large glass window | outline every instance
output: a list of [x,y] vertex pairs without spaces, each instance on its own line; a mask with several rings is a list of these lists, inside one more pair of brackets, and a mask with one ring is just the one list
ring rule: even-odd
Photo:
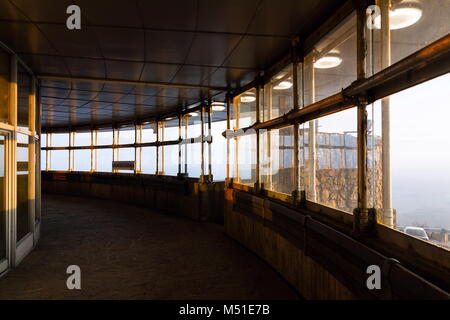
[[69,134],[67,133],[53,133],[51,137],[51,147],[68,147],[69,145]]
[[[128,161],[134,162],[135,160],[135,148],[117,148],[116,151],[118,153],[118,157],[117,161],[125,161],[130,162]],[[134,170],[119,170],[119,172],[123,172],[130,173],[134,172]]]
[[211,113],[212,122],[211,127],[212,134],[211,155],[212,172],[214,181],[223,181],[226,177],[226,165],[227,153],[226,140],[222,133],[227,130],[226,113],[225,103],[213,103]]
[[112,149],[98,149],[97,152],[97,166],[98,164],[97,171],[100,172],[112,172]]
[[146,143],[155,142],[156,140],[157,135],[156,134],[156,123],[154,122],[146,124],[145,123],[142,127],[142,143]]
[[340,91],[356,80],[356,69],[357,65],[356,60],[356,15],[352,14],[332,31],[324,37],[317,43],[312,51],[305,57],[304,68],[304,104],[305,106],[321,100]]
[[295,177],[294,154],[294,130],[292,125],[281,129],[266,131],[261,134],[261,164],[260,168],[261,176],[261,181],[265,189],[287,194],[291,194],[295,189]]
[[74,145],[77,146],[87,146],[91,145],[91,133],[89,132],[76,132],[75,134],[75,138]]
[[302,125],[300,132],[301,137],[300,144],[302,148],[301,157],[302,180],[305,190],[307,199],[334,208],[351,213],[357,206],[357,109],[353,108],[343,111],[308,122]]
[[106,129],[102,130],[99,130],[97,134],[97,145],[112,145],[113,143],[113,133],[112,129]]
[[74,150],[74,170],[77,171],[90,171],[91,169],[91,150]]
[[160,140],[161,141],[171,141],[178,140],[179,138],[179,123],[178,118],[170,118],[170,120],[167,120],[163,122],[164,128],[164,133]]
[[120,128],[119,133],[119,144],[134,144],[135,142],[135,127],[133,126],[131,127],[126,127]]
[[262,107],[261,120],[266,121],[276,118],[292,110],[294,106],[293,101],[293,66],[289,65],[271,79],[269,83],[265,85],[263,99],[260,100],[264,102]]
[[[389,97],[387,102],[379,101],[368,109],[373,116],[373,125],[374,137],[378,144],[375,153],[379,152],[381,142],[390,142],[390,150],[381,150],[387,153],[391,164],[390,168],[384,167],[378,156],[373,157],[376,161],[368,165],[375,168],[372,179],[376,181],[375,190],[371,195],[376,206],[382,209],[385,223],[390,224],[389,215],[393,215],[393,226],[403,231],[408,227],[418,227],[424,229],[430,241],[450,248],[450,244],[447,239],[450,232],[450,198],[449,194],[450,186],[450,156],[448,138],[449,137],[447,120],[450,115],[448,104],[450,100],[450,94],[447,89],[450,83],[450,73],[422,84],[403,91]],[[390,122],[390,131],[384,130],[382,124],[383,119]],[[383,113],[383,108],[389,109],[390,113]],[[387,191],[391,182],[392,194]],[[369,149],[368,159],[373,150]]]
[[[236,157],[235,161],[236,169],[234,173],[237,181],[243,184],[252,185],[257,181],[256,172],[256,154],[257,150],[256,141],[256,132],[252,132],[254,133],[238,136],[235,139]],[[235,130],[249,126],[256,122],[256,90],[253,89],[238,96],[234,100],[235,113],[237,117],[235,121]]]
[[141,167],[142,173],[149,174],[155,174],[156,172],[156,147],[143,147],[142,150],[142,160]]
[[69,151],[67,150],[52,150],[51,153],[52,162],[51,163],[51,170],[58,171],[67,171],[69,168]]
[[[372,9],[373,15],[369,15],[367,25],[369,28],[368,36],[369,44],[373,51],[373,55],[371,60],[374,73],[378,72],[391,64],[395,63],[446,35],[450,32],[450,25],[449,21],[450,13],[450,1],[446,0],[377,0],[378,7]],[[390,39],[389,45],[391,49],[383,58],[382,51],[389,44],[381,42],[383,33],[386,37],[384,39]],[[384,12],[389,12],[388,18],[389,24],[389,28],[385,28],[382,24],[383,17],[382,16]],[[383,7],[390,7],[384,11]]]
[[165,175],[176,176],[178,172],[178,145],[170,145],[164,147],[164,169]]
[[28,189],[28,179],[29,173],[28,164],[29,160],[28,155],[28,151],[29,137],[26,135],[17,132],[17,241],[20,241],[24,236],[30,232],[30,219],[29,212]]

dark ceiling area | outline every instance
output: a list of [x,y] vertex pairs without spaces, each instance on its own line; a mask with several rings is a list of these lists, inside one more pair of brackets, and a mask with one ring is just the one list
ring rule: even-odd
[[[44,128],[86,126],[147,118],[182,109],[208,98],[223,102],[225,90],[240,88],[253,80],[259,71],[265,70],[289,52],[292,39],[296,36],[303,38],[310,34],[346,1],[342,0],[189,0],[124,0],[1,0],[0,5],[0,41],[16,52],[19,56],[41,80],[42,124]],[[66,7],[76,3],[81,9],[81,30],[69,30],[66,26]]]

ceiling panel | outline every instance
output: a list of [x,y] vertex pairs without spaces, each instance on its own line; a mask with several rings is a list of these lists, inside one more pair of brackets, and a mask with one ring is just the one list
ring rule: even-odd
[[[0,40],[19,54],[36,75],[54,76],[41,80],[42,89],[41,93],[45,126],[65,127],[98,122],[131,120],[179,110],[208,98],[224,99],[226,88],[232,89],[241,87],[253,81],[258,72],[266,69],[289,51],[292,36],[296,34],[305,35],[325,20],[344,0],[321,1],[317,0],[161,0],[76,0],[82,11],[82,30],[70,30],[66,28],[66,9],[72,0],[9,0],[0,2]],[[202,89],[180,89],[179,85],[202,85]],[[128,81],[154,82],[154,86],[134,85]],[[102,80],[115,80],[119,83],[109,83]],[[171,88],[159,86],[171,84]],[[211,86],[208,91],[204,86]]]

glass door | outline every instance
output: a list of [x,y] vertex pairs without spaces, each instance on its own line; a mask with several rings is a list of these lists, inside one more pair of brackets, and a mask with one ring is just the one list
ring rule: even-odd
[[6,137],[0,132],[0,275],[9,268],[9,217],[6,198],[7,200],[6,173],[6,156],[5,147]]

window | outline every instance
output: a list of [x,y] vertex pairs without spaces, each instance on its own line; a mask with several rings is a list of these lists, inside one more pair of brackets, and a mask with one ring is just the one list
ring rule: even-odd
[[91,133],[89,132],[76,132],[75,135],[75,141],[74,145],[77,146],[90,146],[91,144]]
[[51,170],[58,171],[67,171],[69,168],[69,151],[67,150],[52,150],[51,153],[52,160],[51,165]]
[[131,127],[124,127],[119,129],[119,144],[134,144],[135,142],[135,127],[133,126]]
[[97,152],[97,171],[100,172],[112,172],[112,149],[98,149]]
[[[369,179],[375,182],[372,186],[371,199],[376,208],[382,209],[384,223],[391,225],[402,231],[407,227],[422,227],[430,237],[431,241],[442,246],[450,247],[449,242],[444,241],[450,230],[450,199],[449,195],[450,185],[450,162],[448,122],[450,115],[448,104],[450,94],[447,89],[450,83],[450,73],[393,95],[368,107],[368,112],[372,115],[371,126],[373,133],[373,138],[376,142],[377,148],[368,150],[368,158],[375,160],[367,166],[372,169]],[[384,168],[378,153],[382,152],[382,142],[390,140],[390,150],[383,150],[390,155],[390,168]],[[389,109],[390,132],[384,132],[381,124],[383,115],[382,110],[383,102]],[[389,179],[391,182],[392,194],[386,193],[389,188]],[[375,152],[377,156],[370,158],[370,154]],[[388,220],[391,215],[394,221]]]
[[28,189],[28,184],[29,172],[28,168],[29,160],[28,146],[29,142],[29,137],[26,135],[17,132],[17,241],[20,241],[24,236],[30,232],[30,217],[29,212]]
[[142,150],[142,160],[141,167],[142,173],[149,174],[155,174],[156,172],[156,147],[143,147]]
[[271,130],[261,133],[261,138],[260,142],[261,146],[261,160],[262,160],[260,169],[261,179],[265,189],[287,194],[291,194],[295,189],[295,177],[294,154],[294,129],[292,125],[284,128],[275,130]]
[[332,31],[322,38],[305,58],[304,67],[304,102],[305,106],[321,100],[340,91],[356,80],[356,69],[357,65],[356,56],[356,15],[352,14]]
[[112,129],[108,129],[104,130],[99,130],[97,134],[97,145],[112,145],[113,143],[113,134]]
[[350,213],[357,207],[357,109],[353,108],[304,123],[300,129],[301,160],[302,182],[308,200]]
[[[382,7],[388,4],[388,0],[380,0],[379,3],[380,12],[368,17],[370,29],[368,31],[368,45],[372,52],[372,73],[376,73],[390,65],[397,62],[450,33],[450,26],[449,22],[450,12],[450,1],[446,0],[421,1],[415,0],[391,0],[391,7],[389,11],[389,19],[390,29],[382,28]],[[391,50],[382,63],[382,53],[384,44],[381,41],[381,33],[390,34],[390,46]]]
[[262,112],[261,121],[267,121],[276,118],[292,110],[294,106],[293,99],[293,66],[289,65],[271,79],[269,83],[265,85],[263,99],[260,100],[264,102]]
[[52,134],[51,135],[51,147],[65,147],[69,146],[69,134],[67,133],[54,133]]
[[91,169],[91,150],[74,150],[74,170],[77,171],[90,171]]

